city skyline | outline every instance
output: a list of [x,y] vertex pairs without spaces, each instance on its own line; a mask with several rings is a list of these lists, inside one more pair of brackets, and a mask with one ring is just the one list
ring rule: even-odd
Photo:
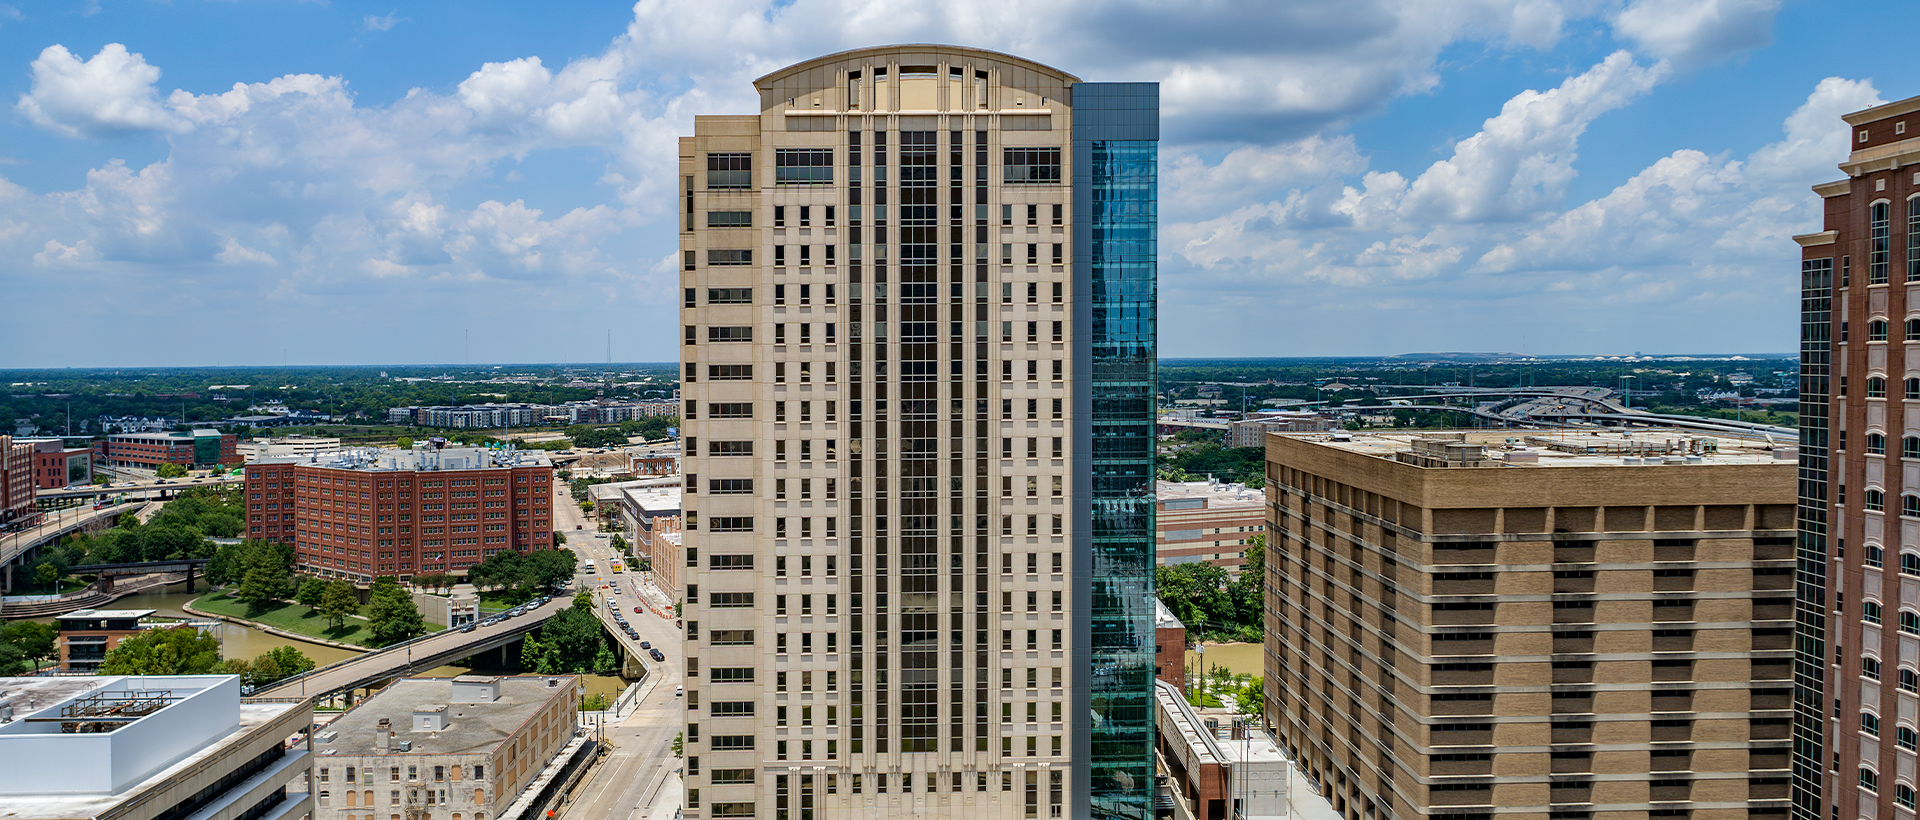
[[[586,10],[557,23],[505,8],[179,5],[62,9],[31,3],[0,6],[1,86],[15,101],[0,164],[0,293],[29,310],[0,333],[0,367],[596,360],[671,360],[673,222],[666,213],[673,135],[688,131],[692,112],[745,104],[745,79],[807,55],[892,42],[957,42],[1082,67],[1087,79],[1159,79],[1167,89],[1168,139],[1161,156],[1164,350],[1170,357],[1371,354],[1457,349],[1543,353],[1789,349],[1791,291],[1772,286],[1792,262],[1790,237],[1819,221],[1808,185],[1828,179],[1846,150],[1838,116],[1920,87],[1912,69],[1855,53],[1812,3],[1486,3],[1469,10],[1383,2],[1325,17],[1308,5],[1216,6],[1174,15],[1086,3],[1040,16],[860,13],[825,2],[768,7],[654,4]],[[685,51],[717,31],[729,32],[725,59]],[[1875,17],[1895,27],[1914,10],[1889,4]],[[470,351],[447,323],[473,331]]]

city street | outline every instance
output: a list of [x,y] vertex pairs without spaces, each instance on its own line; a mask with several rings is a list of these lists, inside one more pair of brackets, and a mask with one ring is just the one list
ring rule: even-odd
[[668,655],[664,663],[646,662],[651,671],[633,711],[618,723],[606,727],[605,736],[612,748],[611,755],[575,793],[577,801],[565,810],[573,817],[618,820],[671,819],[680,803],[683,788],[679,773],[682,761],[671,753],[671,741],[682,729],[680,634],[671,617],[671,608],[660,606],[665,597],[656,593],[651,608],[635,591],[645,578],[637,572],[609,573],[610,561],[616,555],[607,538],[598,537],[597,525],[584,516],[563,484],[555,499],[555,525],[568,536],[566,545],[584,561],[593,561],[598,573],[581,575],[579,588],[598,590],[602,600],[612,600],[641,637]]

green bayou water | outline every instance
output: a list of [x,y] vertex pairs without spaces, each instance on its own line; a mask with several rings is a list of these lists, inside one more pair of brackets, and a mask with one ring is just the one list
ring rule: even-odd
[[[278,646],[295,646],[321,667],[360,653],[327,645],[283,637],[248,626],[219,622],[212,633],[221,640],[223,657],[254,658]],[[153,609],[157,617],[193,618],[181,608],[205,592],[204,584],[199,585],[200,593],[187,593],[183,583],[123,597],[109,606],[115,609]],[[467,674],[516,674],[519,670],[446,665],[419,673],[424,677],[450,677]],[[586,693],[616,696],[626,686],[618,675],[586,675]],[[51,618],[35,619],[51,624]]]
[[1262,644],[1252,643],[1207,644],[1204,653],[1190,649],[1186,654],[1186,669],[1202,673],[1214,666],[1224,666],[1233,673],[1264,676],[1264,648]]

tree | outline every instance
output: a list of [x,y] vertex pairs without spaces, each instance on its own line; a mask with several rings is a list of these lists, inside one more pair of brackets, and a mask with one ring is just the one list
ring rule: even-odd
[[57,630],[51,625],[25,620],[9,621],[0,631],[0,641],[19,650],[24,657],[32,659],[45,659],[54,657],[56,652]]
[[539,628],[536,636],[530,636],[523,643],[522,665],[541,674],[584,674],[612,671],[616,661],[605,641],[602,626],[591,610],[591,596],[583,608],[577,596],[574,606],[548,618]]
[[296,647],[289,645],[282,645],[274,648],[256,658],[253,663],[254,677],[250,682],[257,686],[268,685],[284,678],[310,671],[316,667],[315,662]]
[[216,549],[205,569],[206,580],[212,586],[225,586],[239,581],[245,572],[245,551],[241,544],[223,544]]
[[318,578],[310,578],[300,584],[294,597],[295,601],[307,607],[311,610],[318,610],[328,589],[328,583]]
[[158,466],[155,472],[156,478],[166,479],[186,477],[188,471],[184,466],[173,463],[165,463]]
[[400,587],[392,576],[381,576],[376,581],[370,594],[368,613],[373,643],[382,646],[395,644],[425,633],[424,621],[413,601],[410,593]]
[[559,547],[566,543],[566,537],[564,533],[556,530],[557,531],[552,532],[553,544],[554,547]]
[[114,648],[107,652],[99,671],[102,675],[195,675],[212,674],[222,667],[219,639],[189,626],[147,630],[124,639]]
[[337,580],[324,585],[319,608],[322,615],[327,618],[330,629],[337,630],[343,628],[346,619],[358,613],[359,609],[359,602],[352,583],[342,580]]
[[533,586],[558,587],[574,576],[578,562],[575,553],[566,549],[534,551],[527,556],[527,579]]
[[51,563],[42,563],[37,566],[34,575],[36,585],[41,588],[49,588],[55,585],[59,577],[59,569]]
[[291,591],[290,562],[278,545],[255,542],[249,546],[245,562],[246,569],[235,597],[249,604],[250,608],[259,608],[271,601],[286,599]]

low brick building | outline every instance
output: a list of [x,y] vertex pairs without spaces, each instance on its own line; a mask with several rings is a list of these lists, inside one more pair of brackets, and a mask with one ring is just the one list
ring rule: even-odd
[[142,632],[141,620],[153,614],[156,610],[105,610],[83,609],[56,617],[58,655],[61,672],[97,673],[107,653],[128,637]]
[[1156,481],[1156,562],[1163,565],[1197,562],[1213,564],[1237,572],[1245,562],[1243,553],[1254,537],[1266,532],[1264,497],[1261,491],[1239,485],[1208,480],[1191,482]]
[[208,429],[197,429],[190,431],[110,434],[105,443],[103,456],[111,465],[151,469],[169,463],[191,468],[241,464],[237,436]]

